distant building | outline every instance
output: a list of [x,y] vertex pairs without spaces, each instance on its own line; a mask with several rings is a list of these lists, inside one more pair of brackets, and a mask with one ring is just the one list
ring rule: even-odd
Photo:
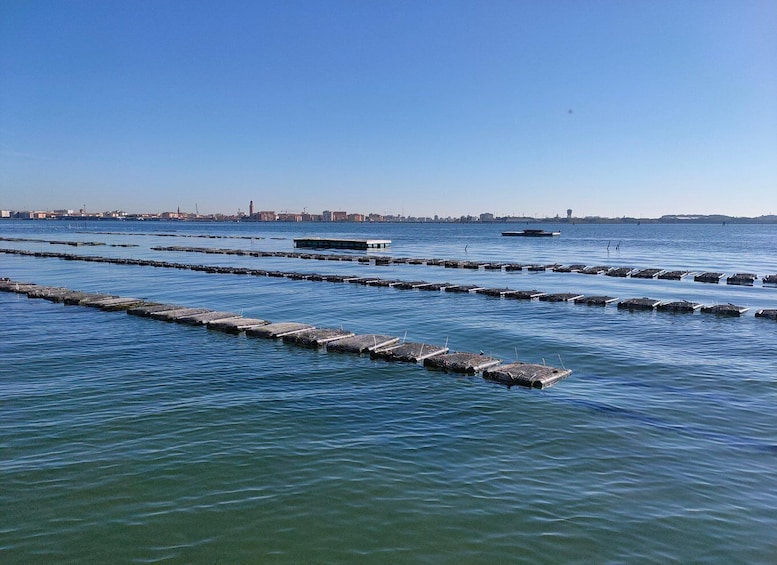
[[348,221],[353,222],[364,222],[366,217],[362,214],[356,213],[351,213],[353,214],[348,214],[347,219]]
[[490,213],[481,213],[479,217],[481,222],[490,222],[494,221],[494,214]]
[[294,222],[302,222],[302,214],[294,213],[281,213],[277,215],[277,221]]
[[333,222],[338,222],[347,221],[348,217],[348,215],[346,211],[333,211],[331,213]]
[[572,217],[572,209],[567,209],[567,219],[571,219]]
[[254,205],[253,200],[250,200],[249,205],[249,217],[253,218],[254,216]]
[[8,210],[0,210],[0,218],[10,218],[11,216],[11,212]]
[[256,214],[256,219],[259,221],[268,222],[272,222],[276,221],[276,213],[273,211],[261,211]]

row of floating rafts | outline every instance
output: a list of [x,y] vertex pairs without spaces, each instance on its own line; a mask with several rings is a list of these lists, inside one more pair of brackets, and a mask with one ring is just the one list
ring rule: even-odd
[[[432,259],[379,256],[362,256],[331,254],[319,254],[279,251],[252,251],[246,250],[177,246],[153,247],[157,251],[177,251],[213,254],[241,255],[257,257],[276,257],[368,263],[373,263],[379,266],[394,264],[412,264],[477,270],[482,268],[491,271],[505,271],[510,272],[526,270],[532,272],[540,272],[551,271],[559,273],[577,273],[593,275],[604,275],[613,277],[670,280],[681,280],[692,275],[695,282],[718,283],[724,278],[725,273],[711,272],[696,273],[688,270],[671,270],[652,268],[615,267],[603,265],[588,266],[584,264],[563,265],[559,264],[530,264],[460,260]],[[759,277],[752,273],[736,273],[725,277],[727,284],[752,286]],[[765,276],[761,279],[764,285],[777,285],[777,274]]]
[[321,348],[338,353],[369,354],[371,358],[402,362],[421,363],[427,368],[471,375],[482,373],[483,378],[510,386],[519,385],[535,388],[545,388],[570,375],[572,370],[544,365],[517,362],[503,365],[500,359],[479,353],[450,352],[447,346],[403,341],[394,336],[378,334],[355,334],[341,328],[317,328],[312,325],[295,322],[271,322],[257,318],[245,318],[235,313],[146,301],[142,299],[76,291],[67,288],[43,286],[4,279],[0,280],[0,290],[24,294],[30,298],[42,298],[53,302],[93,307],[108,311],[125,311],[129,314],[164,321],[203,326],[228,333],[245,333],[249,336],[280,340],[300,347]]
[[[526,270],[530,272],[540,272],[551,271],[559,273],[577,273],[625,278],[672,280],[681,280],[692,275],[695,282],[719,284],[725,275],[720,272],[709,272],[697,273],[686,270],[669,270],[654,268],[615,267],[603,265],[588,266],[584,264],[563,265],[559,264],[529,264],[419,258],[380,256],[362,256],[279,251],[261,251],[233,249],[181,246],[158,246],[151,249],[157,251],[171,251],[261,257],[276,257],[368,263],[373,262],[377,267],[393,264],[407,264],[437,266],[476,270],[503,271],[512,272]],[[755,281],[759,279],[758,275],[751,273],[736,273],[724,278],[727,284],[732,285],[753,286]],[[88,245],[93,246],[106,245],[100,242],[82,242],[0,237],[0,241],[20,241],[41,242],[74,246]],[[766,286],[777,286],[777,274],[762,276],[762,284]],[[263,239],[244,236],[191,236],[193,237],[255,239]],[[114,244],[113,247],[136,247],[131,244]]]
[[[456,293],[474,293],[494,297],[523,300],[537,299],[543,302],[565,302],[593,306],[604,306],[617,302],[619,309],[634,311],[641,310],[653,310],[682,313],[700,312],[728,316],[740,316],[750,308],[729,304],[704,305],[687,301],[661,301],[648,298],[636,298],[621,300],[617,297],[603,296],[589,296],[573,293],[546,293],[535,289],[527,290],[519,290],[507,288],[489,288],[471,284],[434,283],[421,280],[409,281],[343,275],[273,271],[236,267],[188,264],[142,259],[113,258],[94,256],[82,256],[60,253],[35,251],[7,250],[0,249],[0,252],[41,257],[53,257],[71,260],[182,269],[217,274],[232,274],[286,278],[292,280],[302,280],[360,284],[365,286],[390,287],[401,290],[442,291]],[[763,309],[756,312],[755,317],[774,319],[777,310]]]

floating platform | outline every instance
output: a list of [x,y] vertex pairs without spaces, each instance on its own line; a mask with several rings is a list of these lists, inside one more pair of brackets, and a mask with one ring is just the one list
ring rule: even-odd
[[723,304],[703,306],[701,308],[701,313],[714,314],[724,316],[738,317],[742,314],[749,310],[749,308],[735,305],[730,303],[728,304]]
[[655,268],[647,268],[645,269],[637,270],[631,274],[631,278],[646,279],[652,279],[657,277],[664,270]]
[[618,301],[618,297],[602,296],[583,296],[574,300],[574,304],[582,304],[590,306],[605,306],[611,303]]
[[545,295],[546,293],[536,290],[518,290],[512,291],[506,295],[506,298],[525,300],[530,300],[535,298],[539,298]]
[[481,288],[474,291],[475,293],[498,298],[503,296],[508,293],[515,292],[508,288]]
[[83,298],[77,303],[80,305],[96,307],[106,311],[124,311],[146,304],[146,301],[138,298],[124,297],[103,297],[101,298]]
[[762,284],[765,286],[777,286],[777,274],[772,274],[774,275],[767,275],[762,278]]
[[179,308],[172,310],[160,311],[151,313],[149,317],[158,320],[173,322],[177,322],[195,314],[202,314],[210,311],[208,309],[200,308]]
[[600,275],[607,272],[612,268],[609,266],[588,266],[578,272],[583,274],[592,275]]
[[618,309],[631,310],[629,311],[646,310],[653,310],[661,302],[658,300],[647,298],[634,298],[622,301],[618,303]]
[[707,272],[695,275],[694,280],[696,282],[710,283],[715,284],[719,284],[720,281],[724,274],[716,272]]
[[367,353],[391,346],[399,342],[399,338],[393,336],[378,334],[362,334],[358,335],[353,335],[349,337],[345,337],[327,345],[327,351],[332,351],[344,353]]
[[761,309],[755,313],[755,318],[764,318],[777,321],[777,309]]
[[569,376],[573,371],[564,368],[560,369],[543,365],[522,363],[512,363],[514,364],[502,365],[486,370],[483,375],[485,379],[501,383],[508,386],[517,385],[540,389],[548,387]]
[[498,359],[480,354],[467,353],[459,352],[439,355],[426,358],[423,363],[425,367],[443,370],[447,372],[453,372],[473,375],[500,364],[502,362]]
[[624,278],[628,276],[634,269],[631,267],[619,267],[611,269],[604,274],[607,276]]
[[309,248],[322,249],[326,248],[339,249],[364,250],[385,248],[391,245],[391,240],[377,239],[337,239],[313,237],[311,238],[295,238],[293,241],[295,247],[302,248]]
[[665,271],[657,275],[657,278],[661,280],[681,280],[685,277],[691,273],[689,271],[677,270],[672,271]]
[[192,325],[206,325],[211,322],[215,322],[225,320],[238,320],[242,318],[237,314],[232,312],[216,311],[210,311],[202,313],[183,316],[176,319],[177,322]]
[[314,329],[314,326],[308,324],[293,322],[277,322],[245,329],[246,334],[252,336],[266,338],[281,338],[287,335],[302,332],[307,330]]
[[570,293],[555,293],[553,294],[547,294],[539,296],[539,300],[545,302],[564,302],[571,301],[573,302],[584,297],[580,294]]
[[655,307],[659,311],[681,313],[692,313],[701,308],[703,304],[683,300],[683,301],[662,302]]
[[449,348],[422,343],[407,342],[402,344],[376,350],[371,352],[371,357],[393,361],[397,361],[418,363],[432,356],[446,354]]
[[754,282],[757,278],[757,275],[750,273],[737,273],[730,276],[726,279],[726,284],[732,285],[736,285],[753,286]]
[[208,328],[225,332],[237,334],[256,327],[268,325],[270,322],[262,319],[254,318],[240,318],[234,318],[211,321],[206,324]]
[[322,347],[329,343],[348,337],[354,336],[354,333],[346,330],[334,328],[335,329],[325,328],[315,328],[306,330],[300,332],[288,333],[282,337],[283,341],[289,343],[303,347],[316,348]]
[[127,314],[143,317],[151,317],[154,313],[173,310],[182,308],[184,307],[170,304],[165,304],[150,302],[145,303],[127,310]]
[[462,293],[466,293],[475,292],[484,288],[480,286],[476,285],[452,285],[444,288],[443,290],[446,292]]
[[502,236],[523,237],[552,237],[561,235],[561,231],[548,231],[540,229],[527,229],[519,231],[506,231],[501,233]]

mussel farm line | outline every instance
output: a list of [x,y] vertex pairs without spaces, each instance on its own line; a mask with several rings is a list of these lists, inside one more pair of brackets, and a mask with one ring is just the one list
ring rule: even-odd
[[534,388],[545,388],[572,374],[570,369],[516,362],[503,365],[500,359],[480,354],[461,352],[449,352],[448,347],[422,343],[401,342],[399,337],[379,334],[356,334],[340,328],[321,328],[297,322],[273,322],[258,318],[244,318],[239,314],[146,301],[142,299],[86,292],[14,281],[0,277],[0,291],[12,292],[68,305],[79,305],[97,308],[107,311],[124,311],[129,314],[159,320],[197,326],[234,334],[244,333],[252,338],[281,339],[286,343],[297,346],[358,355],[369,354],[371,358],[399,362],[422,363],[424,367],[434,370],[471,375],[482,374],[483,378],[509,386],[518,385]]
[[[244,267],[233,267],[179,263],[142,259],[132,259],[77,255],[66,253],[21,250],[0,248],[0,253],[47,258],[127,265],[181,269],[211,273],[262,276],[295,280],[319,281],[341,283],[345,282],[376,287],[389,287],[399,290],[442,291],[460,294],[467,293],[481,294],[491,297],[526,301],[536,299],[542,302],[570,302],[576,304],[592,306],[605,306],[609,304],[617,304],[618,309],[633,311],[657,311],[677,313],[694,313],[697,309],[704,313],[730,317],[738,317],[750,309],[745,307],[729,304],[704,305],[688,301],[662,301],[646,298],[634,298],[622,300],[616,297],[604,296],[587,296],[577,293],[547,293],[537,290],[516,290],[508,288],[490,288],[473,285],[464,285],[448,283],[433,283],[425,281],[407,281],[382,279],[378,277],[365,277],[277,271],[269,271]],[[755,312],[755,317],[777,320],[777,309],[762,309]]]
[[[672,270],[653,268],[616,267],[601,265],[574,264],[570,265],[552,264],[532,264],[462,260],[454,259],[396,257],[385,255],[364,255],[360,256],[329,253],[325,254],[293,251],[267,251],[181,246],[157,246],[150,249],[154,251],[183,252],[261,257],[273,257],[292,258],[312,260],[347,261],[384,266],[399,264],[434,266],[463,269],[512,272],[525,270],[533,272],[574,273],[649,280],[681,280],[692,277],[694,282],[717,284],[724,279],[728,285],[753,286],[756,280],[761,280],[763,286],[777,287],[777,274],[759,276],[753,273],[735,273],[727,276],[721,272],[699,272],[688,270]],[[124,234],[120,232],[86,232],[113,235],[138,235],[168,237],[186,237],[195,238],[260,240],[264,237],[239,236],[135,233]],[[108,244],[97,242],[86,242],[0,237],[0,241],[19,242],[32,242],[74,246],[100,246]],[[133,244],[110,244],[109,247],[138,247]]]

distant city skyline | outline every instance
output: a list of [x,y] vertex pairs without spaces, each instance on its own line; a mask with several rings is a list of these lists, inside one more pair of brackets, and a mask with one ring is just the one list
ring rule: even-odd
[[668,214],[719,214],[754,217],[777,212],[777,3],[767,0],[688,2],[462,2],[376,3],[348,1],[103,3],[40,3],[6,0],[0,8],[0,210],[75,209],[160,213],[178,210],[203,214],[247,213],[250,199],[258,210],[298,212],[345,210],[394,216],[451,217],[488,212],[498,216],[564,217],[569,207],[579,216],[656,218]]

